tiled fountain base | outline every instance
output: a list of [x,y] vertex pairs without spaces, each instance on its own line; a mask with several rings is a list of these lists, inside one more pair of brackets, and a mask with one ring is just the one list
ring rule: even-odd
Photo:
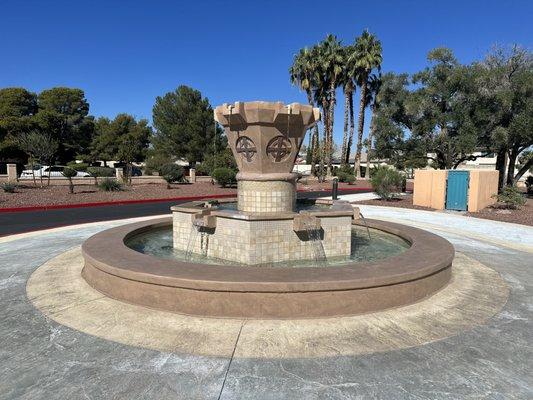
[[329,258],[334,257],[349,257],[351,250],[351,228],[352,218],[348,216],[342,216],[320,217],[322,229],[318,232],[321,240],[313,240],[307,232],[297,233],[293,230],[293,223],[294,215],[289,215],[284,219],[245,219],[217,216],[216,228],[199,232],[191,225],[191,213],[173,211],[173,227],[174,247],[179,250],[188,251],[213,257],[253,265],[263,264],[267,265],[272,263],[297,260],[313,260],[324,255]]

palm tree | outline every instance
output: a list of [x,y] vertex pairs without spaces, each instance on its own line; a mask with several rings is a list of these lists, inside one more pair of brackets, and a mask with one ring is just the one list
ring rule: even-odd
[[[313,56],[313,52],[307,48],[302,48],[297,55],[295,55],[293,63],[289,70],[291,83],[297,86],[304,91],[305,91],[308,99],[308,103],[314,107],[315,103],[313,95],[313,89],[315,74],[315,60]],[[319,136],[318,125],[314,125],[310,140],[311,164],[311,174],[316,175],[315,166],[318,160],[319,146]]]
[[327,175],[331,177],[332,167],[333,139],[334,109],[336,102],[336,89],[340,83],[340,79],[343,69],[343,53],[341,44],[335,35],[329,34],[319,45],[319,56],[318,61],[324,73],[322,83],[324,85],[323,89],[327,94],[322,98],[323,104],[324,114],[326,114],[325,105],[327,109],[327,124],[325,124],[327,141],[325,146],[327,167]]
[[367,103],[368,78],[374,68],[380,70],[382,61],[382,48],[381,43],[375,35],[371,34],[365,29],[361,36],[357,38],[354,45],[355,50],[351,57],[355,67],[359,71],[357,83],[360,88],[360,103],[358,119],[358,139],[356,151],[354,170],[357,177],[361,176],[360,172],[362,140],[364,125],[364,114]]
[[379,106],[380,98],[381,97],[379,93],[382,84],[381,73],[378,73],[378,75],[371,75],[368,81],[368,89],[367,91],[368,95],[367,104],[372,103],[371,108],[372,113],[369,134],[368,138],[367,153],[367,161],[366,168],[365,177],[370,178],[370,163],[372,152],[372,146],[373,138],[375,134],[376,126],[376,118],[377,110]]
[[[356,88],[355,83],[357,79],[358,73],[357,69],[354,66],[352,61],[353,59],[352,55],[355,49],[355,46],[346,46],[344,50],[343,89],[345,98],[344,132],[341,164],[349,164],[349,157],[353,141],[354,127],[353,96]],[[348,131],[348,120],[349,122],[349,134]]]

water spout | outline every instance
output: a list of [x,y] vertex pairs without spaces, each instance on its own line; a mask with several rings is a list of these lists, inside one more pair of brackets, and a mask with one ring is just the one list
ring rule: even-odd
[[304,226],[310,241],[314,255],[315,266],[319,267],[326,266],[327,261],[323,245],[321,238],[321,229],[316,227],[315,225],[310,222],[306,221]]
[[371,236],[369,228],[367,223],[366,220],[361,212],[359,212],[359,215],[363,222],[366,228],[367,233],[368,235],[369,241],[371,240]]

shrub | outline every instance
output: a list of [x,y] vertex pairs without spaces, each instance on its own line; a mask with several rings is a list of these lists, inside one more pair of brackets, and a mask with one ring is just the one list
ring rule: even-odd
[[7,183],[2,183],[0,186],[3,190],[4,192],[9,193],[15,193],[16,187],[17,187],[16,184],[11,183],[9,182],[5,182]]
[[176,164],[172,163],[164,164],[160,169],[160,174],[167,183],[167,188],[170,188],[170,184],[176,182],[180,182],[184,181],[184,171],[182,167]]
[[527,202],[525,197],[516,186],[505,186],[499,194],[492,196],[498,199],[496,200],[506,208],[511,209],[518,209]]
[[77,171],[72,168],[68,167],[67,167],[63,169],[62,174],[62,175],[68,179],[69,183],[69,191],[72,195],[74,192],[74,185],[72,179],[73,177],[77,176]]
[[225,150],[220,152],[215,155],[212,154],[206,155],[203,162],[197,166],[196,171],[198,175],[213,175],[214,170],[218,168],[228,168],[236,172],[237,168],[236,162],[230,149],[226,148]]
[[71,162],[67,164],[68,167],[76,171],[85,172],[88,170],[89,164],[85,163],[81,163]]
[[113,168],[107,167],[87,167],[87,172],[93,177],[95,181],[95,185],[99,185],[98,184],[97,178],[102,177],[111,177],[115,176],[115,171]]
[[144,170],[145,175],[153,175],[155,171],[161,174],[161,168],[165,165],[173,163],[173,160],[169,157],[159,154],[155,154],[150,157],[146,159],[145,163]]
[[373,189],[380,198],[389,201],[397,195],[402,189],[403,178],[401,173],[393,169],[386,166],[379,166],[374,169],[372,176],[370,180]]
[[354,169],[348,164],[344,164],[339,167],[334,167],[333,171],[333,175],[338,176],[339,172],[340,173],[355,175],[354,173]]
[[337,171],[337,175],[339,182],[343,182],[351,184],[355,182],[356,180],[356,178],[354,174],[352,173],[348,173],[344,171]]
[[99,189],[103,191],[109,192],[114,191],[119,191],[123,190],[123,185],[115,179],[110,178],[106,176],[98,185]]
[[222,168],[217,168],[212,172],[212,176],[217,182],[217,183],[223,187],[233,184],[236,182],[236,172],[233,170],[229,168],[225,167],[220,167]]

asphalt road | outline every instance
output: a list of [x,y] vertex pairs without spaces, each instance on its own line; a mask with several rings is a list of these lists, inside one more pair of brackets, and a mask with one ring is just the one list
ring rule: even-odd
[[[58,227],[100,221],[122,219],[146,216],[157,215],[168,213],[171,206],[185,202],[186,201],[172,201],[159,202],[109,205],[88,207],[56,209],[33,211],[11,212],[0,213],[0,236],[4,236],[8,235]],[[304,198],[325,197],[332,194],[327,191],[318,191],[316,192],[299,192],[297,197]],[[354,192],[360,193],[365,192],[360,189]]]

